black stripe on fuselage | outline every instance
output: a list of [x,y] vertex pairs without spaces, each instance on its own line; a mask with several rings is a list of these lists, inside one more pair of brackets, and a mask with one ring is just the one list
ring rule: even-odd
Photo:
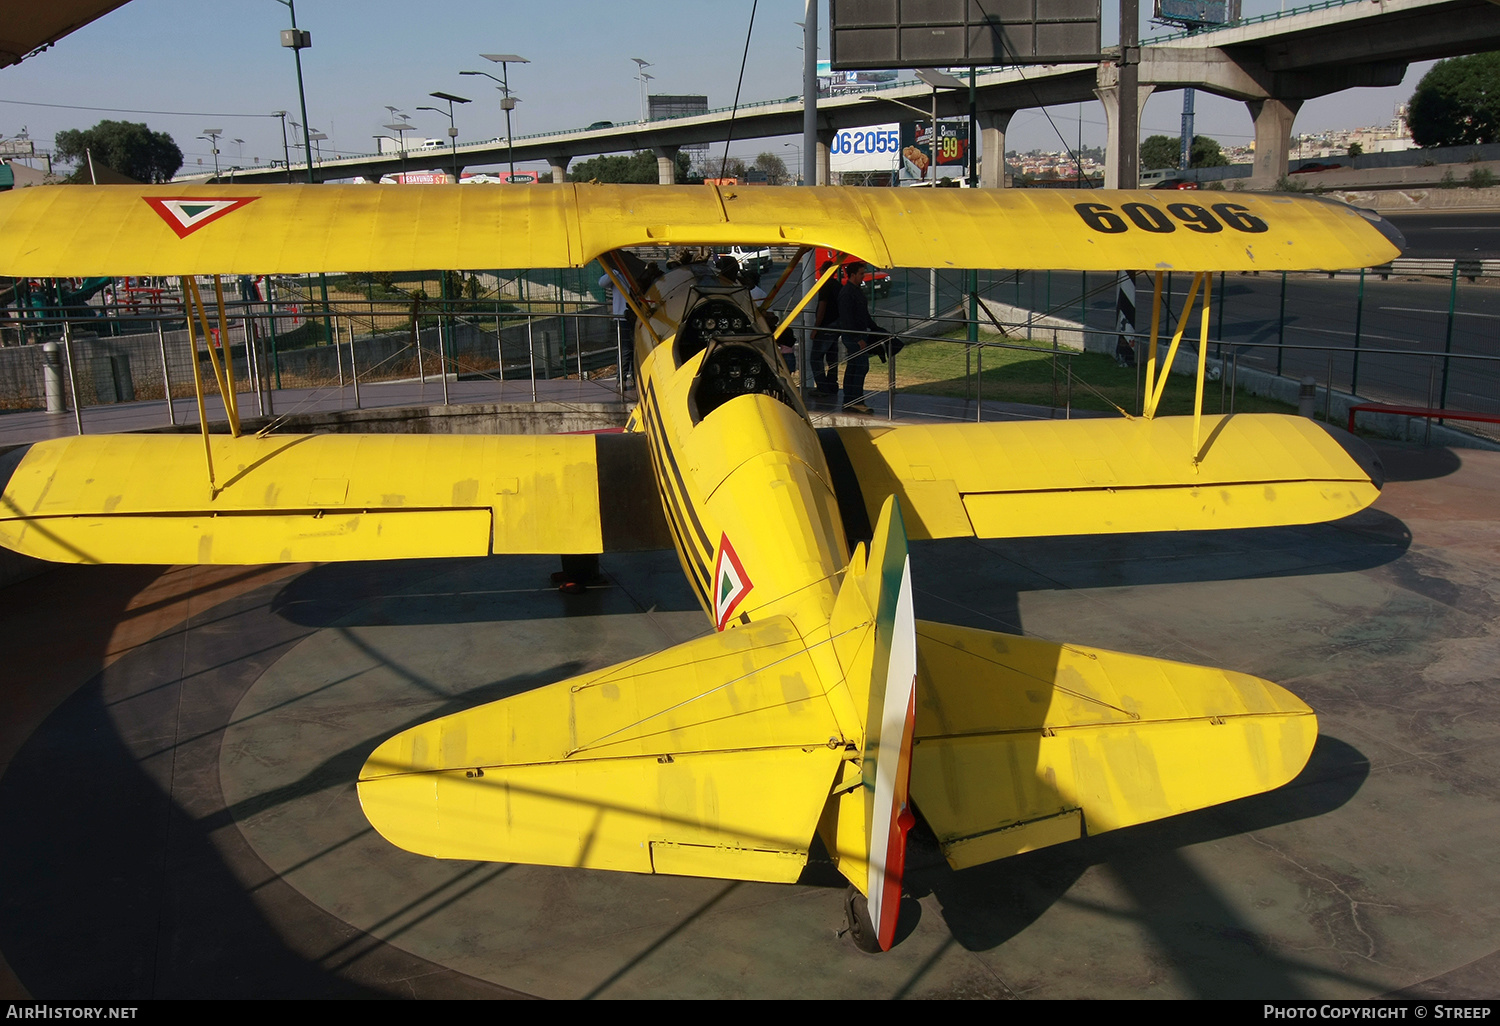
[[660,403],[656,395],[653,382],[648,382],[645,400],[648,409],[656,425],[661,448],[665,455],[685,507],[697,536],[701,543],[706,558],[712,558],[714,547],[704,529],[691,500],[671,446],[667,442],[664,426],[660,410]]
[[705,558],[699,556],[696,548],[692,546],[687,526],[687,520],[677,496],[662,472],[670,461],[675,475],[676,470],[675,461],[670,460],[670,447],[666,445],[653,390],[649,384],[642,401],[643,423],[650,448],[658,467],[657,486],[676,545],[689,571],[689,578],[706,609],[712,610],[713,604],[706,599],[711,590],[711,573]]

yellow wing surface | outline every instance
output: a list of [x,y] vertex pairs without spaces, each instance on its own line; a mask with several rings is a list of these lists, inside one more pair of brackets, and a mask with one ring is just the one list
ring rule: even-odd
[[1271,682],[1235,672],[927,622],[917,622],[918,692],[911,794],[956,869],[1057,843],[1148,821],[1270,790],[1292,780],[1307,762],[1317,735],[1316,716],[1300,700]]
[[1153,191],[1075,192],[1056,190],[886,190],[831,187],[794,189],[566,184],[505,188],[434,186],[418,189],[363,186],[117,186],[26,189],[0,195],[0,274],[19,276],[160,275],[580,266],[617,247],[698,244],[822,245],[861,257],[877,266],[1113,270],[1122,268],[1207,271],[1329,269],[1379,264],[1399,255],[1398,235],[1385,221],[1334,201],[1286,195],[1166,195]]
[[209,492],[202,436],[121,434],[46,441],[0,458],[0,544],[38,558],[78,563],[249,563],[485,555],[493,553],[582,553],[668,546],[643,438],[622,436],[527,436],[356,435],[210,436],[219,489]]
[[407,729],[376,748],[360,772],[358,788],[365,815],[382,835],[402,848],[431,856],[784,882],[800,876],[818,819],[845,754],[837,723],[806,648],[787,617],[775,617]]
[[1380,491],[1373,466],[1363,466],[1324,429],[1303,417],[1259,415],[1203,416],[1201,460],[1194,462],[1192,417],[1096,419],[1013,423],[842,427],[820,431],[846,517],[863,512],[872,524],[886,495],[897,494],[906,512],[909,537],[916,539],[959,537],[1011,537],[1259,527],[1323,522],[1351,514],[1371,503]]

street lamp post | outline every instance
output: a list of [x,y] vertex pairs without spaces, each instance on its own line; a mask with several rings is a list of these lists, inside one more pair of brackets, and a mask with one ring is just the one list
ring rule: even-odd
[[291,185],[292,177],[289,154],[289,147],[286,129],[288,112],[284,110],[272,112],[272,116],[278,117],[281,122],[281,129],[283,138],[284,160],[284,165],[287,171],[287,183]]
[[783,143],[783,148],[793,148],[796,155],[795,157],[796,165],[799,168],[798,175],[801,176],[802,156],[802,152],[801,148],[798,144],[790,143]]
[[394,106],[386,105],[386,108],[393,118],[393,123],[382,126],[387,129],[396,132],[398,137],[398,145],[401,155],[401,171],[403,183],[407,168],[406,164],[407,152],[404,140],[404,133],[411,130],[409,122],[409,117]]
[[308,135],[305,93],[300,58],[300,49],[311,47],[311,37],[310,32],[296,28],[294,0],[276,0],[289,8],[291,20],[291,29],[281,31],[281,46],[294,49],[304,140],[304,145],[307,162],[307,179],[310,184],[315,183],[312,161],[312,148]]
[[213,128],[204,128],[204,134],[198,138],[210,141],[214,165],[214,178],[217,179],[219,175],[218,156],[219,152],[217,140],[223,133],[223,129]]
[[455,184],[459,181],[459,168],[456,147],[457,131],[453,111],[453,103],[471,103],[469,99],[438,91],[434,91],[428,95],[448,102],[448,108],[446,112],[439,108],[423,106],[416,109],[421,110],[427,110],[446,115],[449,119],[450,125],[448,132],[453,162],[453,172]]
[[508,159],[511,181],[513,185],[515,172],[513,157],[511,114],[517,101],[511,94],[508,87],[508,63],[529,63],[529,59],[513,54],[481,54],[485,59],[500,64],[502,68],[501,86],[502,96],[502,108],[505,112]]
[[655,65],[640,58],[630,58],[638,67],[637,80],[641,82],[641,113],[640,122],[644,123],[647,119],[646,93],[647,83],[652,77],[646,74],[645,69]]

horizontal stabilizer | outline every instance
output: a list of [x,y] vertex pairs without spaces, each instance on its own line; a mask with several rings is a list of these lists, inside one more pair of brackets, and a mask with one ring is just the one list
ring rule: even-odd
[[822,429],[827,450],[834,434],[844,455],[830,453],[830,467],[851,466],[853,476],[838,492],[847,525],[853,503],[872,524],[886,495],[897,494],[906,512],[909,537],[916,539],[963,537],[1019,537],[1264,527],[1324,522],[1351,514],[1373,502],[1380,490],[1371,465],[1361,465],[1327,430],[1307,419],[1283,414],[1203,416],[1198,463],[1194,462],[1192,417],[1125,418]]
[[436,857],[790,882],[800,876],[819,817],[845,754],[838,728],[810,656],[788,617],[775,617],[675,646],[671,649],[413,727],[379,745],[360,772],[359,794],[366,816],[382,835],[401,848]]
[[918,697],[911,794],[955,869],[970,866],[1056,843],[1170,816],[1270,790],[1291,781],[1307,762],[1317,735],[1317,718],[1303,702],[1271,682],[1235,672],[972,629],[918,621]]
[[668,546],[643,438],[618,435],[334,435],[210,436],[217,489],[209,488],[203,436],[192,434],[117,434],[46,441],[0,461],[0,544],[42,559],[76,563],[240,564],[486,555],[493,553],[584,553]]

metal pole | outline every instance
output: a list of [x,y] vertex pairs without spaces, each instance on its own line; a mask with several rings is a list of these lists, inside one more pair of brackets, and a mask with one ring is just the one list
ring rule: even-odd
[[1325,392],[1325,423],[1331,423],[1331,398],[1333,389],[1332,384],[1332,379],[1334,362],[1334,358],[1330,354],[1328,366],[1327,386]]
[[1284,270],[1281,276],[1280,307],[1278,321],[1278,334],[1276,376],[1281,376],[1283,372],[1285,317],[1286,293],[1287,274]]
[[532,402],[536,403],[537,399],[535,356],[533,328],[533,320],[528,307],[527,333],[528,337],[528,348],[531,384]]
[[345,382],[343,370],[342,352],[340,342],[340,334],[338,328],[338,319],[334,317],[334,332],[332,336],[331,341],[335,350],[339,387],[341,392],[345,386]]
[[252,327],[248,304],[242,311],[244,315],[243,325],[244,337],[247,359],[257,400],[257,408],[260,416],[264,417],[266,413],[262,385],[262,379],[258,356],[252,344]]
[[983,343],[976,346],[976,365],[977,369],[975,386],[976,406],[976,424],[982,420],[982,359]]
[[1358,388],[1357,384],[1359,364],[1359,355],[1362,327],[1362,314],[1366,271],[1362,267],[1360,271],[1357,298],[1356,318],[1353,341],[1353,350],[1351,378],[1351,394],[1358,396]]
[[1216,345],[1216,354],[1221,361],[1221,373],[1222,371],[1222,346],[1224,331],[1224,312],[1225,272],[1221,271],[1218,298],[1218,341]]
[[[1436,360],[1429,360],[1429,382],[1427,394],[1427,408],[1432,410],[1433,393],[1436,374]],[[1432,423],[1433,417],[1425,417],[1426,425],[1424,437],[1424,447],[1430,445]]]
[[164,391],[169,419],[169,425],[175,426],[175,411],[173,406],[172,395],[163,323],[162,319],[158,315],[157,324],[157,330],[164,386]]
[[894,401],[896,386],[896,372],[895,365],[896,355],[893,348],[887,343],[888,391],[887,405],[888,409],[888,420],[894,421]]
[[617,382],[622,396],[625,390],[625,377],[623,361],[623,320],[615,317],[614,322],[616,329],[617,357]]
[[63,338],[64,358],[67,363],[69,386],[74,408],[76,428],[79,435],[85,434],[81,414],[81,405],[79,401],[74,367],[71,353],[70,330],[70,322],[65,319],[63,323]]
[[1448,354],[1451,354],[1456,304],[1456,295],[1458,271],[1456,260],[1451,274],[1450,295],[1445,341],[1444,356],[1439,403],[1439,408],[1446,408],[1446,394],[1449,380],[1450,360]]
[[350,367],[353,386],[356,409],[361,409],[361,398],[355,354],[355,345],[351,326],[349,343],[350,347]]

